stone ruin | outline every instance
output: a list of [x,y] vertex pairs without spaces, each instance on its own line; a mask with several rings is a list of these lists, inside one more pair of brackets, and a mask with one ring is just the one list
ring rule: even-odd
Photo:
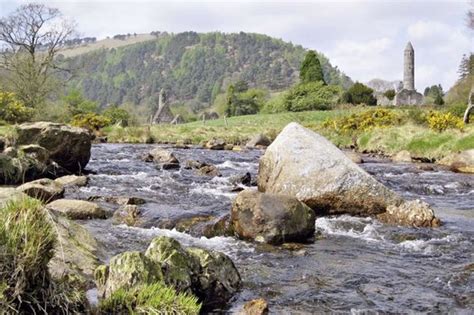
[[160,89],[158,109],[153,116],[152,120],[152,124],[175,124],[182,123],[183,119],[178,115],[174,116],[171,111],[169,105],[164,89]]
[[414,85],[414,50],[412,45],[409,41],[404,51],[404,69],[403,88],[396,93],[394,100],[394,105],[423,105],[423,95],[417,92]]

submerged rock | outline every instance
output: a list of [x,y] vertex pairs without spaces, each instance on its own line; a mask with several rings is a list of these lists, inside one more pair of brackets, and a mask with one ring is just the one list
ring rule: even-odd
[[411,163],[412,161],[412,157],[410,152],[406,150],[402,150],[393,156],[392,159],[393,162],[406,163]]
[[295,123],[289,123],[268,148],[260,160],[258,182],[259,191],[268,193],[286,195],[295,197],[316,211],[316,215],[348,213],[352,215],[373,216],[386,212],[389,207],[399,222],[411,226],[426,226],[425,221],[411,215],[402,204],[404,201],[400,196],[383,185],[354,163],[341,151],[326,139],[320,135]]
[[64,187],[60,184],[50,179],[44,178],[40,179],[30,182],[26,183],[18,187],[17,186],[17,190],[33,198],[35,198],[47,203],[63,197],[64,191]]
[[467,173],[474,173],[474,148],[469,150],[463,151],[459,153],[454,153],[447,156],[439,161],[438,163],[442,165],[448,166],[452,170],[456,172]]
[[285,242],[294,241],[305,242],[309,238],[314,237],[315,227],[315,215],[313,210],[293,197],[271,194],[250,190],[246,190],[238,194],[232,205],[231,218],[232,226],[235,233],[239,238],[260,242],[274,244],[280,244]]
[[57,214],[62,215],[72,220],[102,219],[107,219],[106,211],[96,204],[88,201],[67,199],[61,199],[53,201],[46,206],[47,209],[57,213]]
[[16,143],[19,145],[36,144],[46,149],[49,153],[49,158],[63,168],[73,173],[82,171],[86,166],[89,161],[91,153],[91,137],[88,131],[85,129],[74,127],[63,124],[47,122],[36,122],[34,123],[27,123],[20,125],[16,128],[17,136]]
[[88,201],[94,201],[111,203],[119,205],[139,205],[144,204],[147,202],[143,199],[138,197],[128,197],[108,196],[90,196],[89,198],[88,196]]
[[386,212],[378,215],[377,218],[381,221],[385,223],[397,225],[411,226],[418,227],[439,227],[441,223],[439,219],[435,217],[434,211],[430,207],[428,203],[418,200],[408,201],[404,202],[399,206],[392,205],[388,207]]
[[271,140],[269,138],[262,134],[257,134],[259,135],[256,135],[249,140],[246,145],[247,148],[266,147],[270,145],[271,144]]
[[56,182],[66,187],[74,187],[72,186],[81,187],[86,186],[88,182],[88,177],[86,176],[66,175],[55,179],[55,183]]
[[230,259],[224,254],[197,248],[183,248],[180,243],[172,238],[161,236],[153,240],[144,254],[137,252],[126,252],[113,257],[110,262],[109,266],[100,266],[96,269],[95,276],[100,296],[107,297],[116,290],[120,288],[129,288],[140,285],[163,281],[168,285],[173,286],[177,291],[191,293],[198,297],[205,307],[222,306],[240,287],[241,281],[239,273]]
[[195,160],[190,160],[186,161],[185,169],[195,169],[198,175],[214,177],[219,177],[222,175],[221,174],[216,166],[208,164],[209,163],[202,162]]
[[173,153],[167,150],[160,148],[155,148],[143,156],[142,159],[146,162],[153,162],[157,164],[163,169],[175,169],[180,167],[180,164],[178,160],[174,155]]

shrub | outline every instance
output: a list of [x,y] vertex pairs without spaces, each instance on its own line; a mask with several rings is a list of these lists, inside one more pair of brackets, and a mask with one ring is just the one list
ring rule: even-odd
[[454,103],[447,108],[447,112],[451,113],[454,116],[461,118],[463,118],[465,112],[467,108],[467,101],[459,101]]
[[21,101],[17,99],[14,93],[6,92],[0,92],[0,120],[3,120],[9,123],[19,123],[24,122],[30,120],[33,115],[34,111],[30,108],[26,107]]
[[350,87],[348,91],[346,92],[349,94],[344,96],[349,99],[346,101],[355,105],[360,104],[372,105],[376,105],[377,101],[375,97],[373,95],[374,90],[370,88],[361,83],[357,82],[355,84]]
[[111,124],[111,120],[108,118],[104,116],[93,113],[88,113],[86,114],[79,114],[74,116],[71,122],[72,125],[78,127],[85,128],[91,131],[97,131],[102,128]]
[[135,287],[131,289],[118,289],[109,297],[101,302],[99,308],[101,314],[199,314],[200,308],[197,298],[183,293],[177,293],[174,289],[167,287],[163,284],[159,283],[154,283]]
[[295,112],[313,110],[329,110],[334,106],[342,93],[342,88],[334,85],[326,85],[321,81],[314,82],[299,84],[291,88],[285,95],[283,101],[284,106],[287,111]]
[[107,108],[102,114],[105,118],[109,119],[111,124],[114,124],[119,123],[123,126],[127,126],[128,125],[128,121],[130,118],[130,114],[125,109],[121,108],[120,108],[116,105],[112,105]]
[[56,235],[46,211],[38,200],[26,197],[10,201],[0,208],[0,310],[7,310],[12,313],[31,314],[39,313],[64,314],[71,312],[83,311],[84,296],[73,291],[66,282],[59,282],[51,279],[48,269],[49,260],[53,257],[56,240]]
[[445,113],[437,111],[430,111],[427,116],[427,121],[430,129],[439,132],[445,131],[447,129],[454,129],[463,130],[464,125],[462,119],[453,115],[449,112]]
[[355,132],[359,132],[368,131],[374,128],[378,128],[396,125],[400,123],[400,118],[398,114],[391,110],[382,108],[377,108],[348,116],[332,119],[328,119],[323,123],[323,127],[332,129],[341,134],[351,134]]
[[390,89],[384,92],[386,93],[382,94],[390,100],[393,100],[396,94],[395,90],[394,89]]

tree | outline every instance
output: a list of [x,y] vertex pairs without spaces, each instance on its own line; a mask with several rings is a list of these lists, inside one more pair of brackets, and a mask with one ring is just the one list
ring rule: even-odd
[[54,8],[49,8],[42,4],[28,4],[20,7],[10,15],[0,20],[0,41],[1,45],[0,58],[0,69],[6,71],[6,79],[11,89],[26,106],[36,108],[43,103],[55,88],[55,76],[60,72],[68,71],[59,67],[55,59],[59,50],[66,45],[66,41],[74,34],[74,23],[63,18],[59,10]]
[[390,89],[384,92],[384,96],[388,98],[389,100],[393,100],[396,94],[396,91],[394,89]]
[[[465,112],[463,120],[465,124],[469,123],[470,112],[474,110],[473,96],[474,92],[474,86],[471,85],[467,107]],[[467,14],[468,26],[468,27],[472,32],[474,29],[474,1],[471,1],[470,6],[470,8]],[[469,72],[469,79],[472,79],[473,73],[472,74],[473,69],[471,61],[472,61],[472,53],[470,56],[469,69],[468,74]]]
[[310,50],[305,56],[300,68],[300,79],[302,83],[305,83],[321,81],[325,84],[324,75],[322,69],[321,64],[315,52]]

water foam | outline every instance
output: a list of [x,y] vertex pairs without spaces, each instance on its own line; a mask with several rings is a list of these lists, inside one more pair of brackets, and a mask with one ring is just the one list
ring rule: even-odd
[[383,236],[379,234],[376,228],[379,223],[369,218],[364,218],[354,217],[346,215],[344,215],[337,217],[328,217],[318,218],[315,224],[316,230],[328,235],[335,235],[361,239],[378,242],[383,240]]

